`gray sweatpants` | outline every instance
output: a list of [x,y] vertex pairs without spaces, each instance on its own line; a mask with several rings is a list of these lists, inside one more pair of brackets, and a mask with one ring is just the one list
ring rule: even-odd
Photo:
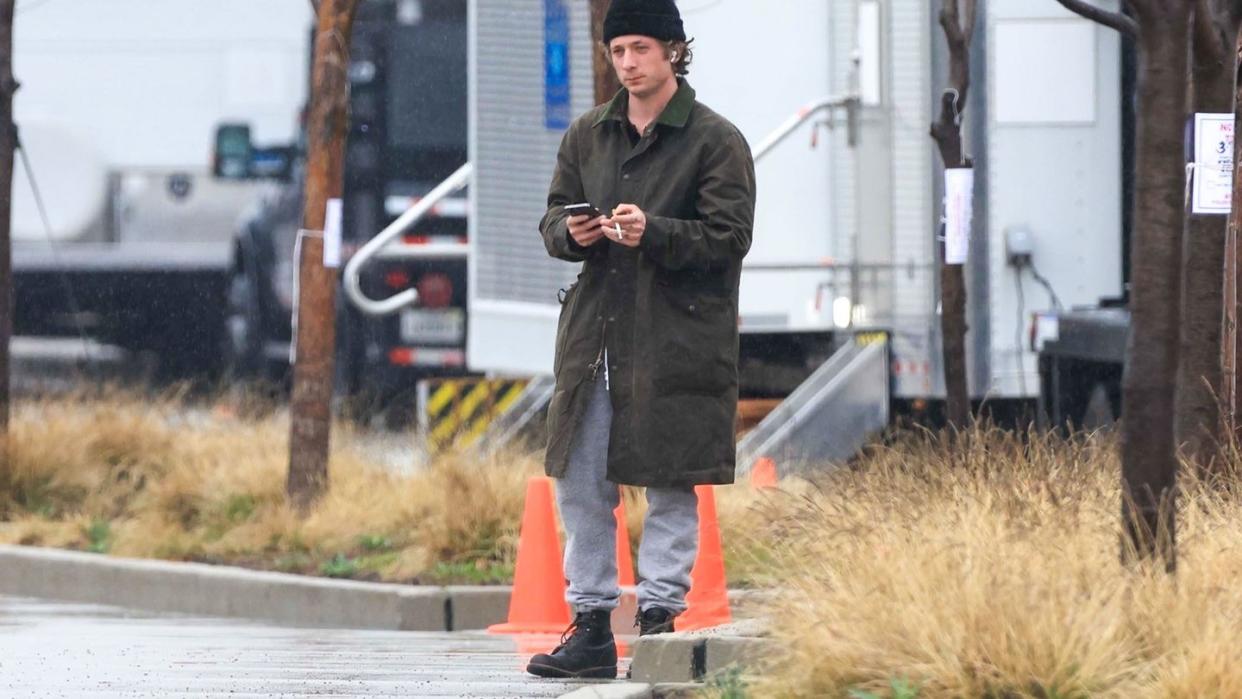
[[[616,524],[613,512],[619,501],[619,487],[605,478],[613,408],[602,375],[590,388],[592,396],[572,443],[567,474],[557,481],[556,497],[567,535],[564,566],[568,580],[567,601],[577,611],[616,608],[620,597],[616,559]],[[697,553],[698,533],[697,495],[692,488],[646,488],[648,505],[638,557],[637,574],[637,599],[640,610],[658,606],[679,614],[685,610],[685,597],[690,585],[690,573]]]

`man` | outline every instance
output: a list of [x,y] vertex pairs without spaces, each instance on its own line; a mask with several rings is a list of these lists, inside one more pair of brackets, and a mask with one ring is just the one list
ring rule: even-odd
[[[623,88],[611,101],[576,119],[563,138],[540,230],[550,255],[584,265],[578,280],[563,297],[555,354],[556,389],[549,408],[546,471],[557,480],[557,498],[567,535],[565,562],[568,601],[577,613],[560,646],[532,658],[527,671],[545,677],[615,678],[617,658],[609,614],[618,604],[614,509],[619,500],[618,483],[646,487],[648,507],[638,558],[638,624],[642,635],[671,630],[674,618],[683,611],[698,542],[696,485],[732,483],[735,457],[734,425],[737,397],[737,301],[741,262],[751,243],[756,182],[749,147],[735,126],[699,103],[683,78],[692,57],[674,0],[613,0],[604,21],[603,40]],[[588,201],[604,216],[570,216],[563,207]]]

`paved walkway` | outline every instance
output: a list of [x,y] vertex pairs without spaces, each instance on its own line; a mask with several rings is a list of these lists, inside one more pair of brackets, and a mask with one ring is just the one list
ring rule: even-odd
[[388,632],[282,628],[229,620],[150,615],[114,608],[0,596],[0,697],[214,697],[556,697],[586,683],[539,680],[522,672],[528,654],[546,649],[556,638],[518,640],[476,632],[442,633]]

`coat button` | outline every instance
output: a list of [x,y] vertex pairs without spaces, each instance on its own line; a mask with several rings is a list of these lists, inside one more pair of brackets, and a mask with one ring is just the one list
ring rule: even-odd
[[692,304],[688,306],[688,310],[692,312],[696,310],[696,306],[693,304]]
[[615,322],[615,317],[610,316],[608,319],[609,322]]
[[628,173],[624,173],[622,177],[623,177],[624,180],[629,180],[630,178],[630,174]]
[[615,268],[615,267],[610,269],[610,273],[615,274],[619,271]]

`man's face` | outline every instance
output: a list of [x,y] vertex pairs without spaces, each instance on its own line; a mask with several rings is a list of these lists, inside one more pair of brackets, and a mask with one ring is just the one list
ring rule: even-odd
[[640,35],[627,35],[614,38],[609,45],[611,58],[619,80],[633,95],[642,98],[658,92],[668,81],[675,79],[672,63],[666,53],[664,44],[654,38]]

